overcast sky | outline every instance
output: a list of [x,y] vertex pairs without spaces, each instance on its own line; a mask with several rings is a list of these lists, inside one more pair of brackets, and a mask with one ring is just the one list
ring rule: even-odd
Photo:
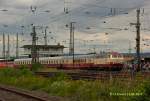
[[[150,39],[150,32],[147,30],[150,30],[150,26],[148,22],[150,21],[150,7],[149,9],[150,1],[148,0],[0,0],[0,10],[8,10],[7,12],[1,11],[0,14],[0,23],[1,41],[2,39],[2,35],[3,31],[7,36],[8,32],[11,36],[11,47],[12,53],[15,53],[15,41],[16,39],[14,35],[19,32],[20,40],[20,47],[25,44],[31,44],[31,39],[30,35],[31,31],[31,24],[33,23],[38,26],[49,26],[48,32],[48,44],[56,44],[59,42],[67,47],[69,46],[69,30],[66,26],[72,21],[75,22],[75,48],[76,46],[75,52],[82,53],[94,51],[94,48],[97,52],[102,51],[109,50],[121,52],[128,52],[129,46],[131,46],[133,52],[135,52],[135,44],[136,32],[135,26],[130,26],[130,23],[136,22],[136,9],[141,8],[141,17],[142,29],[141,33],[142,39]],[[142,41],[141,45],[142,45],[142,52],[150,52],[150,46],[144,46],[143,44],[150,45],[150,40],[144,41],[140,40]],[[44,34],[41,29],[37,29],[39,39],[37,44],[44,44],[43,40]],[[34,15],[31,11],[30,7],[31,5],[37,7]],[[69,11],[69,13],[65,15],[64,8],[67,8]],[[112,13],[115,13],[111,15],[111,7],[113,9]],[[25,26],[26,27],[22,30],[21,26]],[[43,12],[49,10],[51,12]],[[0,46],[2,47],[2,40]],[[67,52],[68,48],[64,50]],[[8,27],[4,26],[8,24]],[[113,11],[115,7],[115,12]],[[0,50],[2,53],[2,48]],[[142,8],[144,8],[144,12],[143,10]],[[22,35],[22,31],[24,34]]]

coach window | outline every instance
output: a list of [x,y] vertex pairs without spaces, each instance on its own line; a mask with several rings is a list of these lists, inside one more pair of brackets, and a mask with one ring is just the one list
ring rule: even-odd
[[64,63],[66,63],[66,60],[64,60]]
[[57,64],[57,60],[55,60],[55,64]]
[[89,59],[90,64],[92,61],[92,59]]
[[68,63],[68,60],[66,60],[66,63]]
[[82,63],[86,62],[85,61],[85,59],[82,59]]
[[83,63],[85,63],[85,59],[83,59]]

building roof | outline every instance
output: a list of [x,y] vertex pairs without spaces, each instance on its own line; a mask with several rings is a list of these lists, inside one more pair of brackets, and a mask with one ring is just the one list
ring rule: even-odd
[[[52,48],[66,48],[62,45],[58,45],[60,44],[56,45],[36,45],[37,48],[49,48],[47,49]],[[25,45],[23,46],[21,47],[23,48],[32,48],[32,45]]]

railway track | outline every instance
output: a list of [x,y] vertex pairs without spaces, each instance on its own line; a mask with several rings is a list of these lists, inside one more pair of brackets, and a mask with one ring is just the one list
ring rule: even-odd
[[[65,74],[70,77],[72,78],[70,79],[77,80],[81,79],[92,80],[106,80],[112,78],[125,78],[123,79],[127,78],[131,78],[131,73],[129,72],[62,72]],[[60,72],[36,72],[35,74],[39,76],[48,77],[53,77],[57,76]],[[142,75],[138,75],[137,77],[141,78],[150,77],[150,72],[146,72],[142,73]]]
[[[12,100],[9,99],[13,99],[13,101],[57,101],[61,101],[59,100],[53,99],[51,100],[47,98],[41,97],[43,96],[38,96],[28,92],[19,90],[11,87],[7,87],[2,85],[0,85],[0,90],[1,94],[0,92],[1,98],[0,96],[0,101],[12,101]],[[12,95],[13,95],[12,98],[8,98]],[[22,99],[26,99],[27,100],[22,100]]]

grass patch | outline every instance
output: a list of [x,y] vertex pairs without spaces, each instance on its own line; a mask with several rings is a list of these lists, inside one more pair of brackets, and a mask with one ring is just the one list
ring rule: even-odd
[[[69,101],[150,101],[149,97],[150,93],[150,80],[139,80],[137,81],[136,79],[132,81],[122,81],[119,79],[114,79],[111,81],[96,81],[76,80],[77,81],[70,80],[67,78],[65,74],[61,73],[56,76],[57,77],[49,78],[37,77],[28,69],[23,67],[20,69],[14,69],[10,68],[2,69],[0,71],[0,83],[3,84],[10,85],[25,89],[37,91],[42,91],[46,92],[51,95],[66,97],[67,97],[71,100]],[[110,92],[115,93],[138,93],[142,92],[144,94],[141,96],[110,96]]]

